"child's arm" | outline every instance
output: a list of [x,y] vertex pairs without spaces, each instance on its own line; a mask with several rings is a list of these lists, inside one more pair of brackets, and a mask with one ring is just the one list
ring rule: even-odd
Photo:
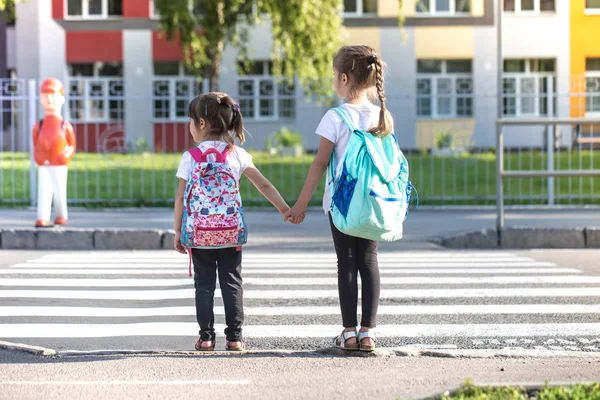
[[269,180],[265,178],[259,170],[252,164],[245,169],[243,174],[248,178],[261,194],[274,205],[283,216],[289,209],[289,207],[278,191]]
[[319,183],[327,169],[334,147],[334,143],[322,137],[319,146],[316,156],[310,168],[304,185],[300,195],[295,205],[286,213],[285,218],[290,217],[293,219],[299,218],[302,214],[306,212],[307,207]]
[[174,208],[174,232],[175,230],[174,246],[175,250],[182,254],[186,254],[185,250],[181,244],[180,238],[180,234],[182,226],[182,222],[184,202],[184,195],[187,182],[183,179],[179,179],[179,184],[175,199]]

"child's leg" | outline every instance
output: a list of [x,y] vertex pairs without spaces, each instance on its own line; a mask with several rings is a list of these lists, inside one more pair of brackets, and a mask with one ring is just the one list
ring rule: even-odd
[[226,327],[225,331],[227,341],[236,342],[242,340],[242,327],[244,320],[242,279],[241,275],[242,251],[235,248],[216,249],[219,275],[219,280],[225,311]]
[[196,249],[192,249],[192,257],[194,268],[194,276],[195,298],[197,320],[200,327],[200,336],[203,341],[211,341],[215,340],[214,319],[214,293],[216,285],[216,250]]
[[355,330],[357,323],[358,285],[357,279],[358,271],[356,238],[345,234],[339,231],[333,223],[330,216],[330,223],[336,252],[338,261],[338,288],[343,326]]
[[378,306],[380,295],[380,274],[378,266],[377,254],[378,242],[376,241],[358,238],[358,269],[360,274],[362,286],[361,289],[362,299],[361,328],[374,328],[376,325],[376,319]]

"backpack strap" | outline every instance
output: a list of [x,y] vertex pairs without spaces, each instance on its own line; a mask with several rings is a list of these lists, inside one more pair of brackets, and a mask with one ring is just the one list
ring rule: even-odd
[[[346,110],[342,107],[337,107],[332,109],[335,111],[345,124],[349,128],[351,133],[355,132],[357,130],[350,116]],[[334,180],[335,176],[334,165],[334,159],[335,151],[333,151],[331,155],[330,163],[329,163],[330,183]]]
[[338,115],[350,130],[351,132],[355,132],[356,128],[348,112],[342,107],[335,107],[337,108],[333,108],[333,109]]
[[215,148],[210,148],[203,152],[197,147],[190,150],[189,151],[195,161],[195,162],[199,163],[203,162],[207,162],[208,155],[214,154],[216,157],[215,162],[220,163],[226,163],[227,157],[233,150],[233,147],[227,148],[221,152]]

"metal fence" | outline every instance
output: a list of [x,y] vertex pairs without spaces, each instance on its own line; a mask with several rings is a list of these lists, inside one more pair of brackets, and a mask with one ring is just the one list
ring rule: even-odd
[[[183,150],[193,147],[184,110],[193,92],[189,83],[169,82],[168,91],[162,91],[151,98],[127,95],[119,83],[87,80],[84,88],[71,81],[64,115],[74,124],[77,138],[77,152],[69,167],[68,199],[70,204],[86,206],[171,206],[177,186],[175,174]],[[454,78],[448,81],[438,77],[423,76],[410,84],[389,79],[388,105],[395,117],[396,131],[409,162],[411,179],[419,192],[419,202],[423,205],[480,205],[491,206],[496,204],[496,146],[495,139],[496,97],[491,79],[488,86],[477,84],[481,79]],[[246,126],[252,136],[246,147],[253,155],[255,164],[290,203],[298,197],[313,158],[318,141],[313,132],[327,107],[317,102],[310,102],[297,91],[293,100],[295,119],[260,119],[263,107],[278,97],[253,99],[256,119],[246,118]],[[503,163],[506,170],[545,170],[551,163],[557,171],[592,170],[600,164],[600,122],[585,118],[580,120],[563,121],[551,132],[543,123],[532,125],[512,124],[504,130]],[[41,115],[36,82],[0,80],[0,123],[3,129],[0,139],[0,206],[36,205],[36,171],[31,156],[31,129]],[[505,90],[504,109],[508,120],[528,116],[537,121],[557,115],[582,115],[600,110],[600,96],[586,90],[582,93],[556,93],[552,77],[536,77],[533,93],[521,90],[532,82],[520,81],[518,96],[510,82]],[[518,176],[507,181],[502,191],[504,204],[533,206],[600,204],[600,184],[594,177],[556,176],[549,184],[546,176]],[[272,133],[284,125],[303,133],[305,152],[299,153],[265,145]],[[266,201],[247,180],[242,180],[242,195],[246,205],[265,205]],[[313,199],[313,205],[320,204],[323,187],[322,182]]]

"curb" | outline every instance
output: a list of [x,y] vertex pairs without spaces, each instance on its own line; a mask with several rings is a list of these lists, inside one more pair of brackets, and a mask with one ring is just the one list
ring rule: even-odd
[[[11,250],[68,250],[72,251],[93,250],[156,250],[171,249],[175,234],[174,230],[144,229],[88,229],[55,227],[38,229],[33,228],[13,229],[0,229],[0,249]],[[600,227],[568,228],[505,227],[498,231],[494,229],[487,229],[439,238],[430,238],[428,242],[452,249],[590,249],[600,249]]]
[[600,227],[568,228],[543,228],[521,227],[506,227],[499,230],[493,229],[486,229],[443,238],[438,243],[447,248],[456,249],[600,249]]
[[106,350],[92,350],[88,351],[76,350],[67,350],[59,351],[38,346],[0,341],[0,349],[19,351],[45,357],[59,357],[149,355],[162,355],[166,356],[183,355],[208,357],[212,355],[247,356],[254,356],[291,357],[295,356],[310,357],[407,357],[460,358],[480,359],[495,358],[509,358],[513,359],[528,358],[557,358],[600,359],[600,352],[541,350],[517,349],[445,349],[441,350],[421,349],[416,349],[412,347],[397,347],[379,348],[371,353],[357,351],[351,352],[333,347],[310,350],[287,350],[283,349],[263,350],[251,350],[240,352],[233,352],[222,350],[210,352],[202,352],[187,350],[138,350],[128,349]]
[[0,349],[16,351],[29,353],[35,355],[47,357],[54,357],[58,356],[58,352],[55,350],[42,347],[24,344],[19,343],[15,343],[0,341]]
[[173,230],[145,229],[85,229],[56,227],[50,228],[0,229],[0,249],[13,250],[149,250],[172,249],[175,234]]

